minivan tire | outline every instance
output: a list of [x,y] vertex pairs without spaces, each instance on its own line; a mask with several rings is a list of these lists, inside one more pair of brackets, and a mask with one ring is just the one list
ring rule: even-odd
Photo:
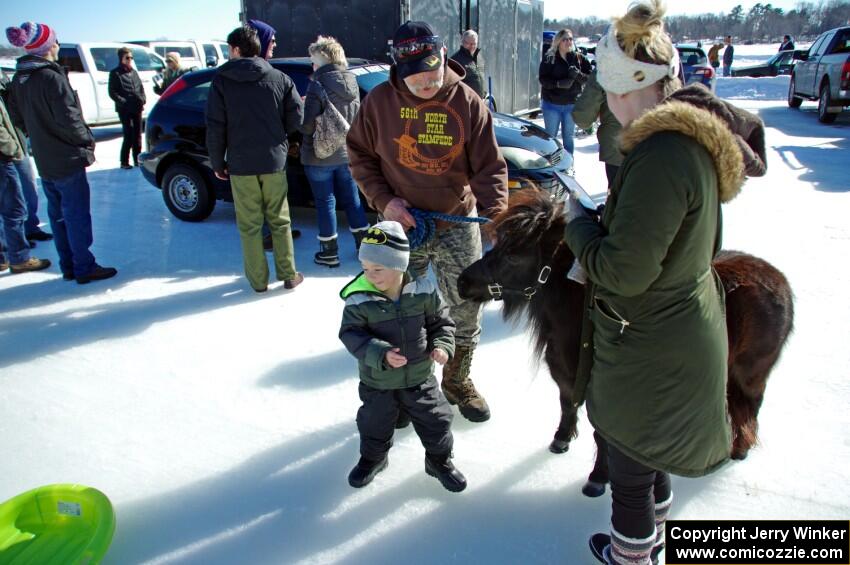
[[818,103],[818,119],[821,123],[830,124],[834,122],[838,116],[838,113],[831,113],[828,111],[831,101],[829,82],[824,82],[821,87]]
[[182,163],[178,163],[170,166],[163,177],[162,186],[163,199],[170,212],[179,219],[191,222],[200,222],[209,217],[215,206],[215,197],[207,181],[201,172],[189,165]]
[[795,77],[792,75],[789,85],[787,100],[788,106],[791,108],[799,108],[804,100],[797,96],[795,92]]

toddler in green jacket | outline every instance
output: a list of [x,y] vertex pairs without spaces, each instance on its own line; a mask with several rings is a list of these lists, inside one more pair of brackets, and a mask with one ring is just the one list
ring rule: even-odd
[[424,277],[414,279],[407,271],[409,259],[409,242],[400,223],[392,221],[383,221],[370,228],[362,241],[359,255],[364,270],[339,292],[345,303],[339,337],[348,350],[358,359],[360,381],[359,394],[363,403],[357,413],[361,458],[347,478],[352,487],[365,487],[388,463],[387,453],[392,445],[393,435],[400,411],[408,415],[426,451],[425,472],[438,479],[445,488],[453,492],[460,492],[466,488],[466,479],[451,462],[453,439],[451,431],[452,411],[434,375],[434,363],[445,364],[454,352],[454,324],[433,282]]

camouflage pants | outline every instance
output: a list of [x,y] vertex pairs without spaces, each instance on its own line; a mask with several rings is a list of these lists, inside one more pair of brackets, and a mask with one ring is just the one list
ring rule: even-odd
[[479,223],[457,223],[446,229],[437,231],[434,237],[425,244],[411,252],[409,269],[418,277],[426,274],[429,264],[433,267],[439,289],[444,300],[450,309],[450,314],[456,325],[455,339],[456,345],[474,347],[478,343],[481,330],[481,320],[482,304],[461,299],[457,289],[457,280],[464,269],[482,257],[482,245]]

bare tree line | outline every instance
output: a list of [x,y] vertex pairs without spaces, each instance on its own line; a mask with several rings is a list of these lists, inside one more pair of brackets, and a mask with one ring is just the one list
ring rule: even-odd
[[[719,38],[730,34],[739,42],[777,42],[787,33],[799,41],[810,41],[824,31],[837,27],[850,24],[850,0],[821,0],[817,2],[801,2],[787,12],[768,3],[757,3],[747,12],[739,4],[727,13],[673,16],[668,17],[666,21],[667,29],[675,41]],[[543,23],[546,29],[570,28],[578,36],[592,37],[596,34],[602,34],[610,22],[597,17],[591,17],[580,19],[567,17],[560,20],[547,20]]]

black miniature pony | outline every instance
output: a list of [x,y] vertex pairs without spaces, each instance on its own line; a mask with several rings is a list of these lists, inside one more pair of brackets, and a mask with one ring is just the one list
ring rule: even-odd
[[[544,191],[526,190],[511,195],[511,205],[487,227],[495,239],[494,247],[461,274],[457,287],[463,298],[480,301],[503,300],[503,318],[515,321],[524,315],[532,334],[534,351],[539,359],[541,353],[560,392],[561,420],[549,448],[554,453],[566,452],[572,439],[577,436],[577,407],[572,400],[579,354],[584,287],[564,276],[574,261],[574,255],[562,240],[565,224],[562,216],[563,206]],[[793,325],[793,296],[789,283],[781,272],[762,259],[737,251],[722,251],[713,262],[726,291],[726,315],[729,345],[727,397],[733,435],[731,458],[742,460],[757,442],[757,415],[762,402],[767,381]],[[595,433],[597,455],[594,468],[583,491],[589,496],[601,496],[608,481],[607,448],[603,438]]]

